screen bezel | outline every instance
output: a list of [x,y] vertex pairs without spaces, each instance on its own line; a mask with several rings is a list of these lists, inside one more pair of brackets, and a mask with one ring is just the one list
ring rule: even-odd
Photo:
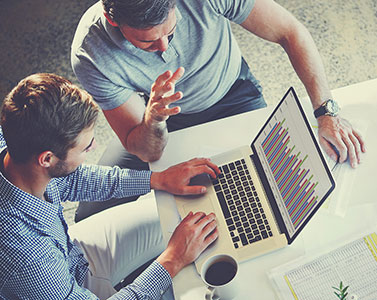
[[295,100],[305,124],[310,134],[310,136],[315,146],[325,170],[331,185],[328,190],[322,198],[318,202],[318,204],[308,216],[302,224],[292,236],[290,236],[283,220],[281,216],[280,211],[277,205],[267,178],[261,178],[265,187],[267,196],[268,196],[270,204],[274,211],[275,218],[278,223],[281,230],[286,236],[289,245],[292,243],[322,205],[328,197],[335,187],[335,181],[329,168],[326,160],[320,148],[320,146],[308,120],[301,104],[299,100],[293,87],[290,87],[282,99],[275,108],[252,142],[251,147],[256,159],[257,159],[257,163],[261,165],[258,155],[256,150],[255,143],[260,136],[263,132],[268,124],[282,104],[289,94],[293,93],[292,94]]

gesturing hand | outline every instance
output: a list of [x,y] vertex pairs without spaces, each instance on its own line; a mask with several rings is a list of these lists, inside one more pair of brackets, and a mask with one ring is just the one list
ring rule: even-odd
[[205,173],[209,174],[212,178],[216,178],[216,177],[220,172],[219,168],[208,159],[204,158],[195,158],[191,160],[171,167],[162,172],[156,172],[152,173],[151,180],[151,186],[153,189],[164,190],[173,194],[179,195],[192,194],[199,194],[207,192],[205,186],[189,186],[190,180],[194,176]]
[[[323,116],[318,118],[319,131],[318,131],[320,143],[325,151],[332,159],[341,163],[347,159],[347,153],[349,158],[351,166],[354,168],[361,162],[361,154],[366,151],[365,143],[360,133],[352,127],[352,125],[346,120],[339,117]],[[331,146],[331,144],[335,146],[339,153],[339,158],[335,150]]]
[[185,266],[192,262],[212,243],[216,240],[218,236],[217,225],[215,219],[215,215],[212,213],[207,215],[202,212],[198,212],[194,214],[191,211],[181,222],[177,227],[169,241],[167,248],[160,256],[157,260],[158,260],[170,274],[173,277]]
[[180,67],[173,74],[171,71],[167,71],[158,77],[152,86],[150,98],[147,105],[145,113],[145,118],[146,122],[162,122],[167,120],[169,116],[178,114],[180,111],[180,107],[178,106],[172,108],[168,108],[170,104],[177,101],[182,98],[183,95],[182,92],[178,92],[174,93],[175,83],[183,76],[184,72],[184,68]]

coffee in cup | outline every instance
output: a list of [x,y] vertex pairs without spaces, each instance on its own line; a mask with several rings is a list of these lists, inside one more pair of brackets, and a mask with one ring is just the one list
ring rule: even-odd
[[201,270],[201,274],[202,280],[208,285],[208,290],[206,296],[206,300],[215,300],[219,299],[224,300],[228,300],[233,299],[236,295],[238,291],[238,284],[236,279],[238,270],[238,264],[234,258],[230,256],[225,254],[212,256],[208,259],[204,263]]

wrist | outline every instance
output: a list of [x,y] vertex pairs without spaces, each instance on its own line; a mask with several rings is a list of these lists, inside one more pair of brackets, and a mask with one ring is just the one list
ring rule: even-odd
[[162,190],[163,188],[161,172],[152,172],[151,175],[150,179],[150,183],[151,189],[158,190]]
[[182,270],[185,265],[178,259],[174,258],[174,254],[173,256],[170,252],[168,247],[156,260],[164,267],[166,271],[170,274],[171,278],[173,278]]

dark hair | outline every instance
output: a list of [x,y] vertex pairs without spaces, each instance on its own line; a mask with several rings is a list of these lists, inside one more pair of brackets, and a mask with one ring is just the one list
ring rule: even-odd
[[119,25],[126,25],[133,28],[140,29],[146,29],[163,23],[167,18],[170,11],[176,6],[176,0],[102,0],[104,9],[111,18],[115,22]]
[[77,137],[84,129],[88,128],[95,123],[99,110],[89,94],[62,77],[52,74],[41,73],[29,76],[18,83],[18,85],[6,96],[2,107],[1,116],[1,122],[4,138],[7,144],[9,154],[15,162],[22,163],[28,162],[32,157],[46,151],[51,151],[59,158],[63,160],[66,158],[68,150],[75,146]]

